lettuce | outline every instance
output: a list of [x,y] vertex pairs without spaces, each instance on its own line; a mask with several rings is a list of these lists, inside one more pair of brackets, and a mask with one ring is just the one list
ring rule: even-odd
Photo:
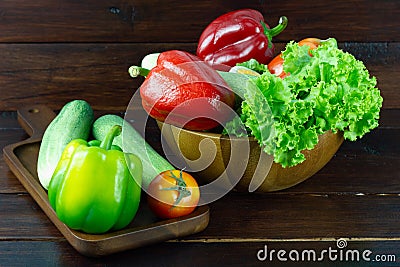
[[269,70],[268,69],[267,66],[258,62],[258,61],[254,59],[249,59],[251,60],[242,63],[238,63],[237,66],[242,66],[254,70],[252,71],[256,71],[258,73],[262,73]]
[[[240,118],[246,127],[246,132],[255,137],[266,153],[274,155],[274,161],[285,167],[294,166],[306,160],[302,153],[304,149],[312,150],[318,141],[318,135],[330,130],[334,132],[343,131],[345,139],[353,141],[361,137],[378,126],[379,114],[383,100],[377,87],[376,78],[370,75],[364,64],[352,55],[339,49],[335,39],[331,38],[312,51],[310,56],[307,46],[300,46],[293,41],[287,44],[285,50],[281,53],[284,60],[284,71],[291,74],[283,79],[278,78],[259,64],[243,64],[248,67],[255,66],[258,71],[264,69],[263,74],[253,79],[247,85],[246,90],[253,93],[245,93],[239,112]],[[231,121],[225,127],[225,132],[232,134],[243,134],[243,129],[237,131],[238,122]],[[259,89],[264,99],[260,99],[260,95],[254,94],[254,85]]]

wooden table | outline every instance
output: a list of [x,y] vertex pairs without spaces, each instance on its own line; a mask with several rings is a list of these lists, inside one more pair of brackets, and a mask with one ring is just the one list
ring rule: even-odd
[[[283,191],[265,194],[248,194],[233,192],[210,205],[210,223],[203,232],[183,238],[99,258],[84,257],[74,250],[46,216],[9,169],[4,160],[0,158],[0,266],[104,265],[201,266],[251,266],[272,264],[270,258],[261,261],[267,247],[268,256],[274,250],[272,263],[276,265],[295,266],[313,265],[313,262],[280,261],[277,255],[279,250],[285,251],[287,259],[290,251],[338,249],[337,239],[343,238],[348,244],[343,250],[371,251],[370,260],[386,259],[388,262],[329,260],[327,253],[321,266],[347,266],[351,264],[362,266],[400,266],[400,99],[399,95],[400,51],[400,2],[395,0],[381,1],[250,1],[169,1],[167,5],[161,1],[57,1],[41,0],[36,2],[18,1],[0,1],[0,148],[28,137],[17,121],[16,110],[21,106],[33,104],[45,104],[57,111],[67,102],[73,99],[86,99],[98,114],[123,112],[141,81],[130,79],[126,72],[129,65],[138,64],[145,54],[171,49],[179,49],[195,52],[197,39],[202,30],[212,19],[225,12],[244,7],[254,8],[263,12],[268,23],[273,26],[281,15],[289,17],[289,25],[284,33],[274,39],[278,51],[289,41],[311,36],[323,38],[336,37],[340,47],[364,61],[371,74],[377,77],[384,101],[379,127],[357,142],[345,141],[333,159],[316,175],[299,185]],[[149,126],[149,143],[161,152],[159,132],[153,121]]]

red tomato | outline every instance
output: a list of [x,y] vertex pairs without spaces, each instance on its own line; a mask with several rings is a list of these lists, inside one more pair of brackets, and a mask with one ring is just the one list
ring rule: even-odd
[[287,75],[283,70],[283,65],[284,61],[282,57],[282,54],[279,54],[267,65],[270,72],[283,79],[283,78],[287,76]]
[[147,193],[148,204],[150,208],[158,217],[163,219],[179,217],[190,214],[196,207],[199,201],[200,193],[198,185],[195,179],[189,174],[180,170],[174,170],[170,171],[165,171],[156,176],[149,185]]

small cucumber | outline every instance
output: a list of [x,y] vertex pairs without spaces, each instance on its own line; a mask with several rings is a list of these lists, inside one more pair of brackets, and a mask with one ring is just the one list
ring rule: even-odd
[[144,68],[151,70],[151,69],[157,65],[158,55],[159,57],[160,53],[152,53],[154,54],[149,54],[144,57],[141,63],[141,67]]
[[103,140],[111,127],[118,125],[122,126],[122,134],[114,138],[113,146],[114,144],[122,148],[125,153],[133,153],[141,159],[143,167],[142,179],[144,188],[147,188],[150,182],[160,173],[167,170],[174,170],[175,168],[164,158],[156,152],[134,128],[129,123],[117,115],[108,114],[100,117],[93,123],[92,132],[93,136],[98,140]]
[[47,190],[54,171],[65,147],[71,140],[80,138],[87,140],[90,134],[92,124],[94,120],[93,110],[87,102],[83,100],[74,100],[64,105],[59,114],[54,118],[46,129],[43,136],[39,151],[37,166],[38,177],[41,184]]

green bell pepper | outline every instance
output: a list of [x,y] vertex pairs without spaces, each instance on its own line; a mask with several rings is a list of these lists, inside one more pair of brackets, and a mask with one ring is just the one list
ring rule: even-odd
[[126,227],[132,220],[136,214],[140,201],[142,173],[142,164],[139,158],[133,154],[122,152],[119,147],[112,146],[113,139],[121,133],[121,127],[116,124],[110,131],[102,142],[95,140],[90,142],[80,139],[72,140],[65,148],[59,162],[51,179],[48,191],[49,202],[60,220],[72,229],[78,230],[88,233],[102,233],[112,230],[116,230]]

